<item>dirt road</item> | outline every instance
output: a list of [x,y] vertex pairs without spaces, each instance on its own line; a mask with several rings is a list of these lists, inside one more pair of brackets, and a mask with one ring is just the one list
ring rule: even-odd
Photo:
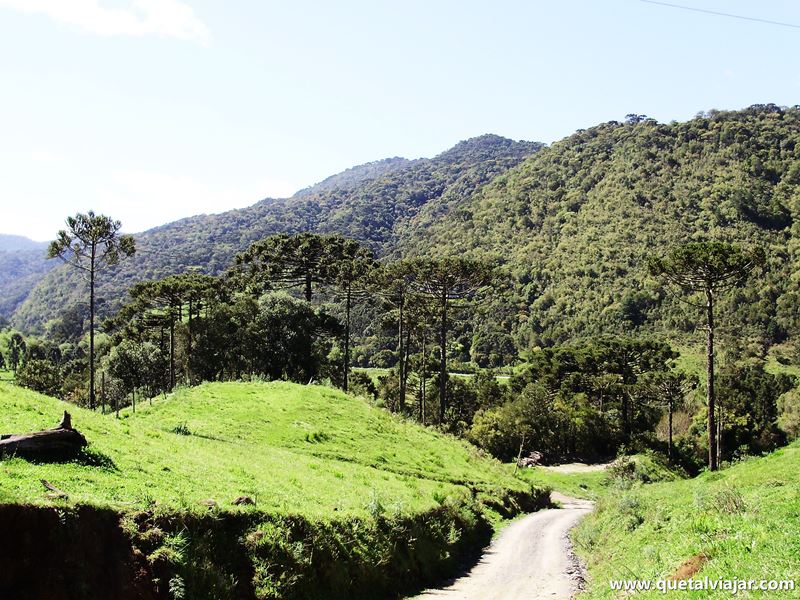
[[555,472],[568,474],[601,471],[607,469],[611,463],[599,463],[595,464],[577,463],[570,463],[558,465],[537,467],[545,470]]
[[529,515],[509,525],[492,544],[479,562],[470,572],[443,589],[425,591],[418,599],[436,598],[454,600],[567,600],[577,592],[580,580],[580,571],[577,561],[571,551],[567,533],[593,506],[592,502],[571,498],[555,493],[550,498],[561,503],[562,508],[543,510]]

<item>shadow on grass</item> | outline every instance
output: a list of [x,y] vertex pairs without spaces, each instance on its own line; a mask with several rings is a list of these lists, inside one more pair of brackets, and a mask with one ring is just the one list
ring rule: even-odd
[[77,464],[83,466],[98,468],[109,471],[120,471],[112,458],[96,449],[89,447],[81,450],[69,456],[59,455],[40,455],[35,457],[16,454],[8,454],[0,457],[1,461],[23,460],[31,464],[37,465],[52,464]]

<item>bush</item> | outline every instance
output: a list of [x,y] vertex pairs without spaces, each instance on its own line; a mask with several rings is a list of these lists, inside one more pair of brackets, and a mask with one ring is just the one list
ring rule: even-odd
[[62,375],[59,367],[46,360],[36,359],[32,359],[25,362],[25,364],[17,371],[16,380],[19,385],[50,396],[61,397],[61,389]]
[[355,371],[350,374],[349,379],[349,390],[352,394],[362,396],[374,400],[377,398],[377,389],[371,378],[367,373],[360,371]]

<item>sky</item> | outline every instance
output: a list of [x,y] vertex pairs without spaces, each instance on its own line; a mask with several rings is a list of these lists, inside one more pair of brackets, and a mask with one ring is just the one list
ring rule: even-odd
[[[90,209],[122,221],[124,231],[132,233],[184,217],[248,206],[266,197],[284,197],[351,166],[391,156],[431,157],[464,139],[487,133],[551,143],[584,128],[636,112],[665,122],[687,120],[703,109],[738,109],[757,103],[800,104],[800,3],[793,0],[674,0],[690,10],[642,0],[403,0],[325,1],[221,0],[0,0],[0,231],[44,241],[54,238],[67,216]],[[710,14],[703,10],[777,22],[783,25]]]

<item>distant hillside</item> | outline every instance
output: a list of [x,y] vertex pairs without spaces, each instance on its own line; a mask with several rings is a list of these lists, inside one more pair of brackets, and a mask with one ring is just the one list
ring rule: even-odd
[[490,258],[503,265],[509,292],[495,295],[485,307],[484,323],[513,331],[520,349],[605,332],[658,331],[691,332],[699,320],[697,310],[669,294],[646,274],[645,261],[650,253],[662,253],[682,242],[712,238],[767,248],[769,257],[768,273],[755,278],[721,307],[720,322],[731,341],[756,351],[780,340],[796,326],[797,284],[798,217],[800,213],[800,108],[783,109],[770,105],[729,112],[711,111],[687,122],[665,124],[632,115],[625,123],[609,122],[581,131],[537,153],[498,178],[451,211],[420,225],[401,247],[408,253],[468,253]]
[[22,236],[6,234],[0,234],[0,251],[5,252],[40,250],[44,250],[48,247],[46,242],[38,242]]
[[7,318],[11,316],[16,308],[25,300],[30,292],[42,279],[49,270],[55,266],[54,262],[46,259],[47,243],[34,241],[21,236],[0,234],[0,318]]
[[[230,266],[233,256],[256,240],[278,232],[338,232],[359,239],[383,255],[396,247],[399,238],[412,228],[414,219],[424,210],[439,210],[465,201],[480,186],[487,183],[542,147],[538,142],[517,142],[493,135],[485,135],[462,142],[432,159],[407,160],[395,158],[356,167],[330,178],[287,199],[266,199],[248,208],[188,218],[153,229],[137,236],[137,255],[114,271],[108,272],[100,282],[98,296],[106,300],[102,310],[113,312],[131,284],[138,280],[157,278],[195,268],[208,273],[216,274]],[[14,315],[13,323],[26,330],[38,330],[62,308],[85,299],[86,285],[75,273],[61,266],[37,286]]]
[[294,197],[304,196],[337,190],[352,190],[367,181],[386,175],[409,165],[412,161],[399,157],[395,157],[376,161],[349,168],[342,172],[331,176],[314,185],[297,192]]

